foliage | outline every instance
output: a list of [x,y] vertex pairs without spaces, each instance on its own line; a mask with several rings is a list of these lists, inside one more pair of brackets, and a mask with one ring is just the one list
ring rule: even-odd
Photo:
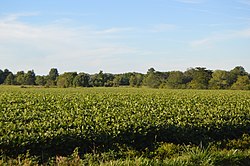
[[208,88],[209,80],[211,79],[212,71],[205,68],[199,67],[194,68],[196,69],[191,69],[186,72],[186,75],[191,78],[191,82],[190,82],[187,84],[189,88],[194,89],[206,89]]
[[25,88],[25,89],[1,87],[0,100],[0,126],[0,144],[1,152],[14,155],[20,153],[24,153],[28,150],[33,154],[69,154],[74,148],[79,147],[81,152],[91,151],[91,149],[109,149],[117,144],[124,144],[138,150],[153,147],[156,142],[168,142],[177,144],[188,143],[198,144],[202,141],[205,145],[212,141],[217,141],[237,138],[244,134],[250,134],[250,111],[249,92],[245,91],[240,92],[236,91],[191,91],[140,89],[116,88],[105,89],[101,88],[95,89],[41,89]]
[[74,79],[73,81],[73,85],[76,87],[89,87],[90,85],[89,84],[90,76],[87,74],[83,73],[79,73]]
[[14,77],[13,73],[10,73],[6,78],[4,82],[4,84],[9,85],[15,85],[16,84],[15,81],[15,75]]
[[137,73],[133,73],[133,76],[132,74],[129,80],[129,85],[133,87],[140,87],[142,85],[143,81],[143,74]]
[[180,71],[173,71],[171,72],[170,72],[166,82],[166,86],[169,88],[178,89],[184,89],[185,87],[185,78],[184,74]]
[[24,85],[25,84],[25,80],[24,75],[25,75],[24,71],[18,71],[15,77],[16,77],[16,84],[19,85]]
[[243,67],[241,66],[237,66],[229,72],[229,85],[231,85],[236,82],[239,76],[243,76],[247,75],[247,73]]
[[46,80],[44,76],[36,76],[35,84],[37,85],[44,86],[46,84]]
[[[249,165],[250,159],[250,151],[248,150],[243,151],[234,149],[230,150],[222,149],[218,149],[213,146],[204,147],[202,146],[179,145],[178,151],[171,148],[178,145],[174,145],[169,144],[170,149],[164,147],[160,147],[162,153],[168,153],[171,149],[173,153],[165,158],[159,159],[158,156],[148,156],[139,152],[136,156],[132,157],[128,155],[129,151],[116,152],[112,151],[100,153],[87,153],[83,155],[79,155],[78,148],[76,148],[71,155],[65,156],[57,156],[53,157],[46,161],[42,162],[41,161],[42,165],[56,165],[69,166],[67,165],[76,166],[82,165],[105,166],[110,166],[114,165],[117,166],[130,165],[135,166],[139,165],[160,166],[164,165],[169,166],[183,165],[184,166],[204,165],[208,166],[227,165]],[[16,158],[1,157],[0,161],[0,165],[9,165],[13,166],[18,165],[24,165],[29,166],[40,165],[37,158],[28,154],[24,155],[20,155]],[[157,153],[158,149],[152,152],[153,153]],[[122,158],[119,154],[123,154]]]
[[56,80],[59,75],[58,70],[55,68],[51,68],[49,72],[48,79],[53,81],[57,81]]
[[248,76],[240,76],[236,79],[238,80],[232,85],[232,89],[243,90],[250,90],[250,80]]
[[74,79],[77,75],[77,73],[75,72],[66,72],[58,77],[57,86],[65,88],[72,87],[73,87],[74,83],[74,81],[73,83]]
[[175,71],[163,72],[157,71],[153,68],[149,68],[146,74],[133,72],[124,73],[120,74],[104,73],[103,71],[99,71],[99,73],[91,74],[80,72],[81,73],[71,72],[67,72],[59,74],[57,68],[51,68],[48,74],[44,76],[36,75],[32,69],[26,73],[23,71],[19,71],[15,74],[14,74],[6,68],[4,71],[0,70],[0,84],[13,85],[36,85],[48,87],[62,87],[66,88],[73,87],[117,87],[121,86],[142,87],[146,86],[150,88],[180,89],[225,89],[248,90],[250,89],[249,82],[249,75],[242,66],[238,66],[230,71],[218,70],[212,71],[202,67],[191,68],[184,72],[180,71]]
[[35,85],[35,78],[36,80],[35,74],[33,70],[30,71],[29,71],[25,74],[24,75],[24,85]]
[[209,82],[209,87],[212,89],[227,89],[229,85],[229,73],[226,71],[221,70],[217,70],[213,72],[212,77]]

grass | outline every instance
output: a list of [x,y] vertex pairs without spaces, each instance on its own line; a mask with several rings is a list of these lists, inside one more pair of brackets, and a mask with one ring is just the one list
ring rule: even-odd
[[140,165],[145,166],[156,166],[160,165],[173,166],[177,166],[181,165],[186,166],[215,166],[219,165],[223,166],[234,165],[248,165],[250,162],[250,150],[241,150],[233,149],[229,150],[223,149],[219,149],[213,145],[206,147],[186,145],[174,145],[171,143],[165,143],[160,146],[154,151],[146,153],[144,152],[136,152],[138,154],[131,156],[130,154],[135,152],[127,151],[123,151],[115,152],[112,151],[103,153],[89,153],[81,155],[79,154],[77,148],[70,156],[56,156],[51,158],[47,161],[43,163],[39,163],[36,157],[32,156],[28,154],[24,155],[20,155],[16,158],[12,158],[4,157],[0,160],[0,165],[6,166],[11,165],[11,166],[24,165],[28,166],[35,165],[54,165],[65,166],[69,165],[76,166],[82,165],[103,166],[128,166],[126,165],[136,166]]

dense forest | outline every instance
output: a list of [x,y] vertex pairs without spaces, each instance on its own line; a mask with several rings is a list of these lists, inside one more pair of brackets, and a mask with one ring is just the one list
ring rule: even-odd
[[9,69],[0,70],[0,84],[11,85],[33,85],[49,87],[99,87],[127,86],[136,87],[146,86],[152,88],[184,89],[227,89],[250,90],[250,74],[246,72],[242,66],[238,66],[233,69],[229,71],[221,70],[216,70],[214,71],[201,67],[192,68],[188,69],[184,72],[180,71],[173,71],[163,72],[157,71],[153,68],[148,69],[147,73],[145,74],[133,72],[118,74],[104,73],[102,70],[98,73],[94,74],[71,72],[67,72],[60,74],[56,68],[52,68],[47,75],[44,76],[36,75],[34,71],[30,70],[26,72],[22,71],[19,71],[15,74],[8,70]]

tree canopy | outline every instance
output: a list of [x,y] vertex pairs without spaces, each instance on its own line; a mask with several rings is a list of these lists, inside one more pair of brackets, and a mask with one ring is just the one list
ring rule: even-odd
[[216,71],[209,70],[203,67],[190,68],[183,72],[181,71],[167,71],[161,72],[156,70],[152,67],[147,70],[146,74],[133,72],[118,74],[106,73],[102,71],[98,71],[100,73],[90,74],[83,72],[78,73],[76,72],[67,72],[60,74],[56,68],[51,68],[47,75],[40,76],[35,74],[34,70],[30,70],[26,72],[22,71],[19,71],[15,74],[8,70],[9,69],[0,70],[0,84],[13,85],[29,85],[34,86],[36,85],[50,87],[62,87],[66,88],[71,87],[100,87],[123,86],[140,87],[144,86],[152,88],[186,89],[225,89],[246,90],[250,90],[250,74],[246,72],[242,66],[237,66],[230,71],[220,70],[214,70]]

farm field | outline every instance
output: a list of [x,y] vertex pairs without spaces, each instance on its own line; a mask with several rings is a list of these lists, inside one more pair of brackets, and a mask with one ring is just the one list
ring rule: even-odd
[[27,88],[0,86],[0,165],[34,165],[38,164],[73,165],[188,165],[247,165],[250,161],[250,91],[208,90],[172,90],[137,88],[70,88],[66,89],[56,88]]

